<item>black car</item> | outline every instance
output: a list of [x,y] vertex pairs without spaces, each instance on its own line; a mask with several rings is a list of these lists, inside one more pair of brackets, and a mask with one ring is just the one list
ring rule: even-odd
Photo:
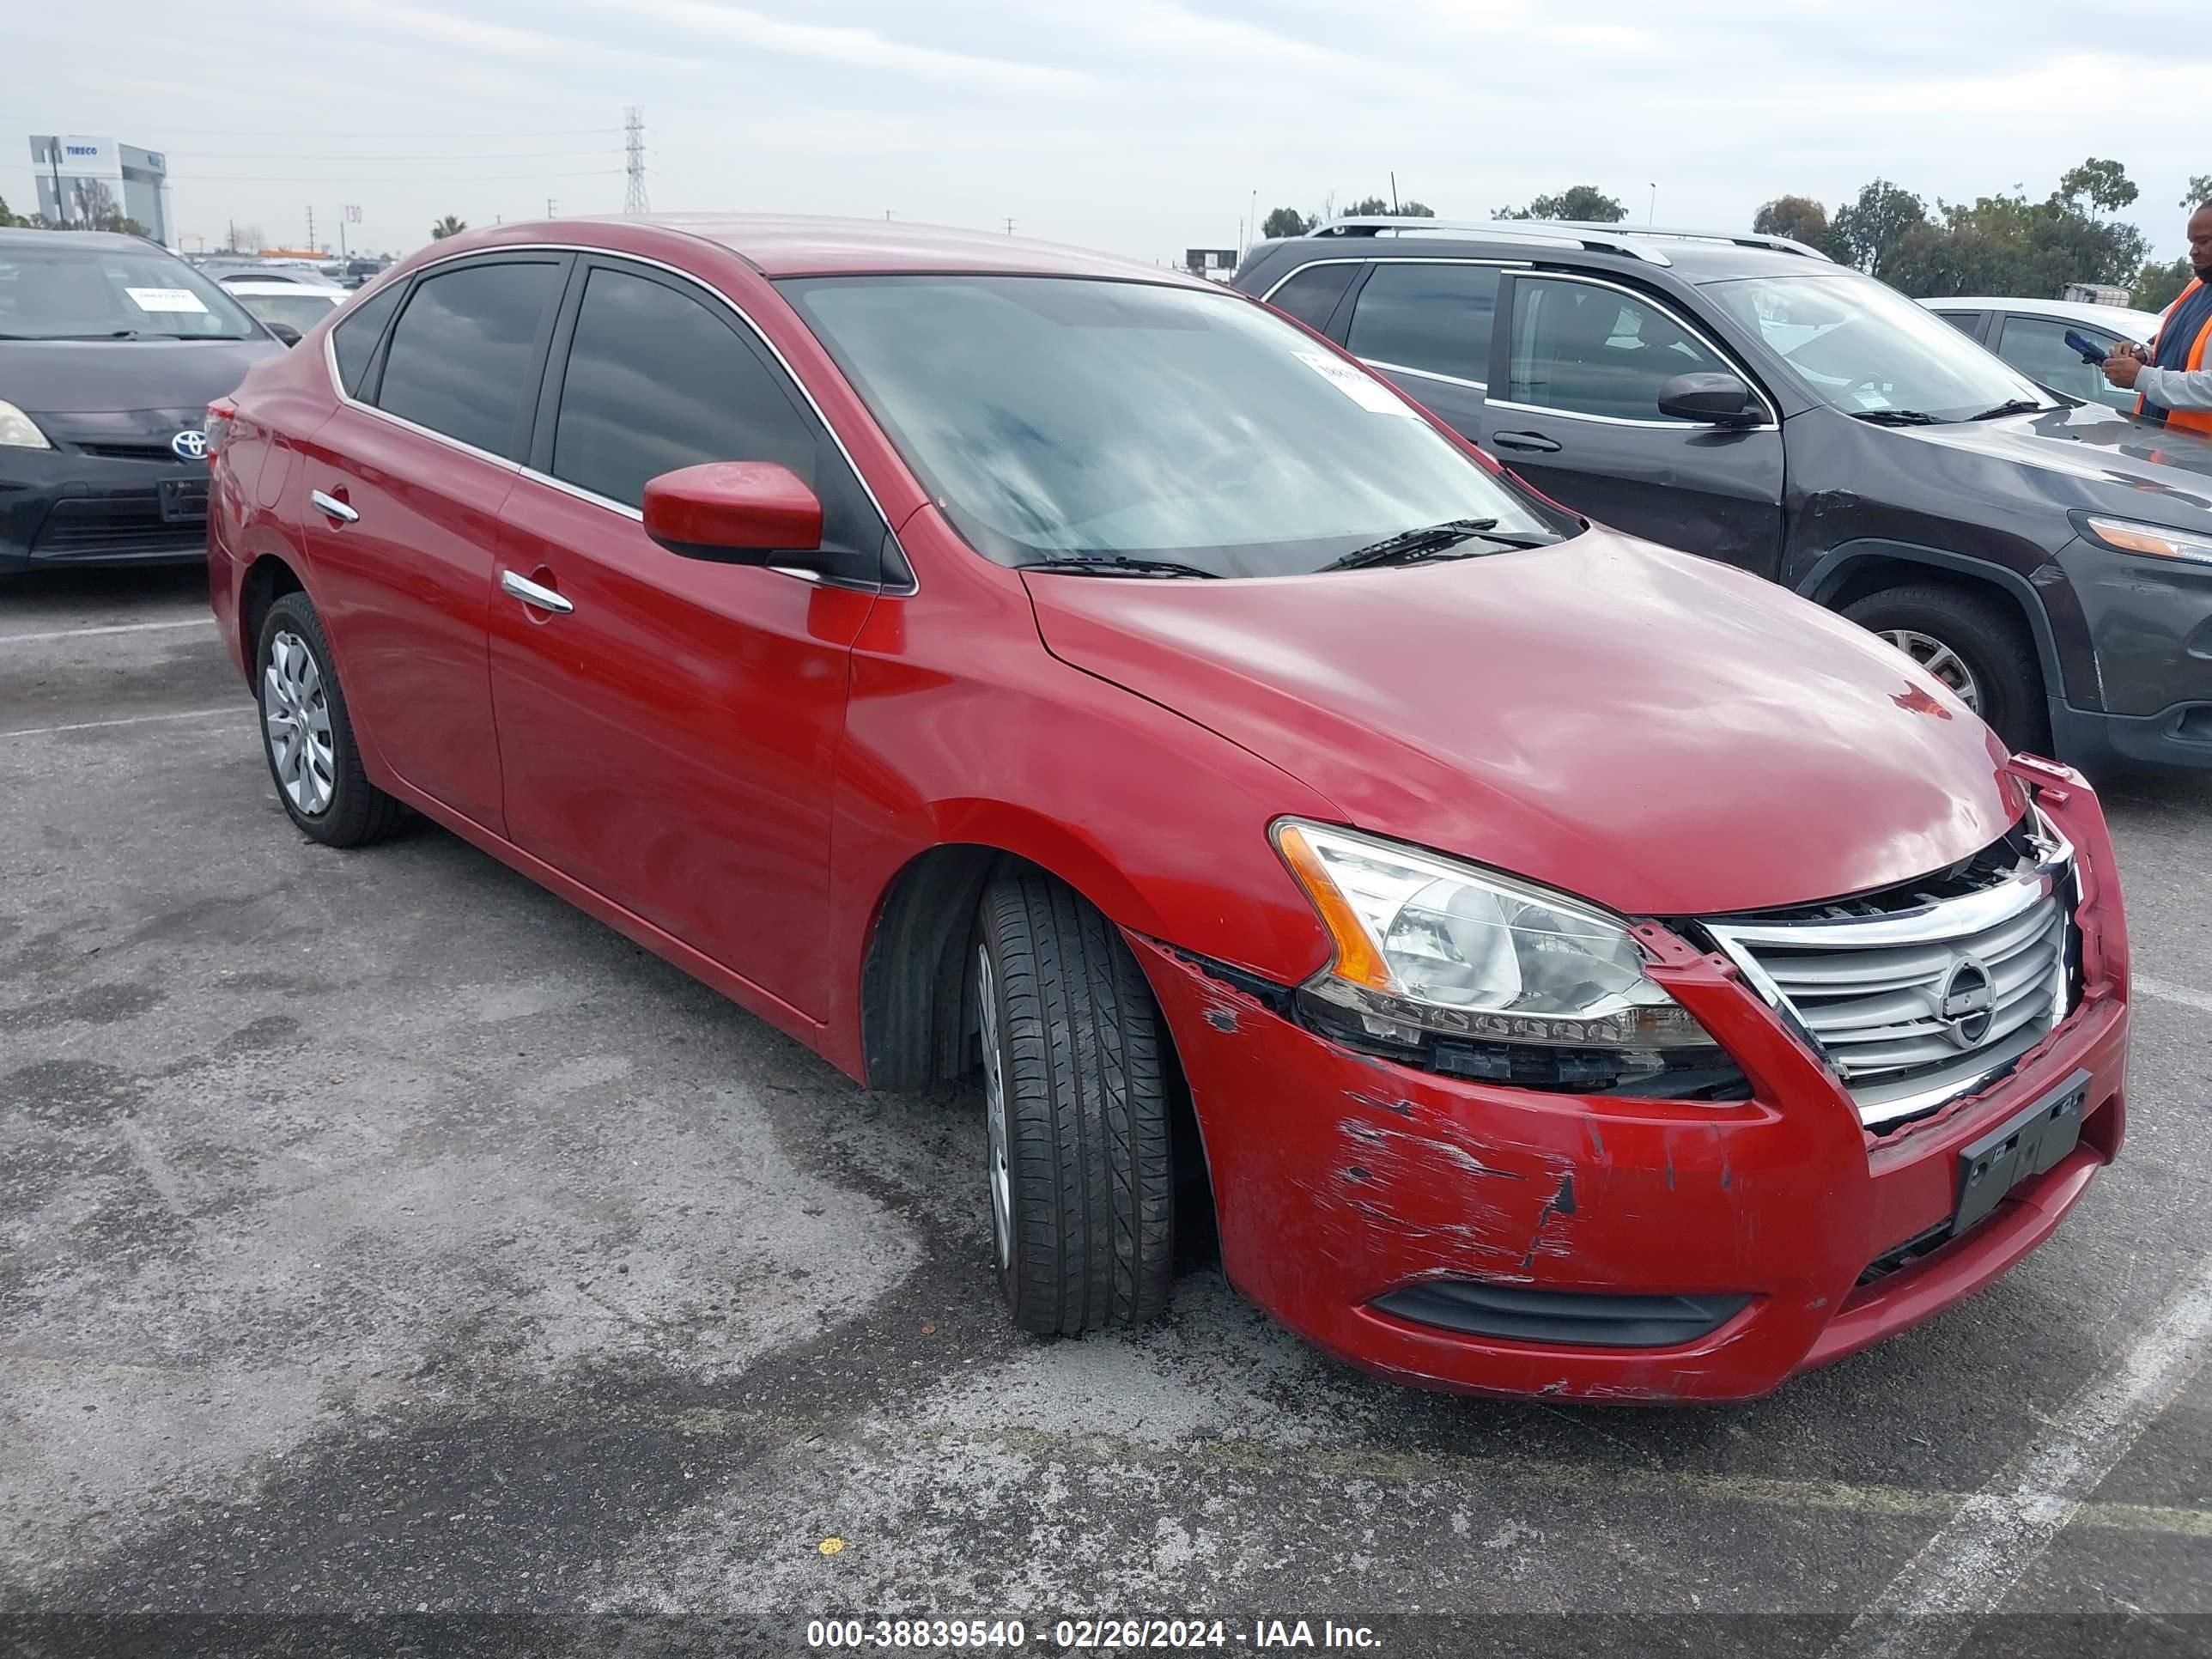
[[203,426],[207,404],[233,390],[252,362],[285,350],[284,337],[255,319],[217,285],[149,240],[124,234],[0,229],[0,576],[46,565],[182,562],[204,558],[208,476]]
[[1785,239],[1577,225],[1358,219],[1254,246],[1234,281],[1362,357],[1462,434],[1562,502],[1622,530],[1743,567],[1838,610],[1911,653],[1988,720],[2007,743],[2094,768],[2112,761],[2212,766],[2212,445],[2039,387],[1947,323],[1883,284]]

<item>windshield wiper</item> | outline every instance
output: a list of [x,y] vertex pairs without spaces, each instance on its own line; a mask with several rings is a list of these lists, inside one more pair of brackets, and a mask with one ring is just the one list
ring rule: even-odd
[[[1358,568],[1388,563],[1412,562],[1450,553],[1463,541],[1480,538],[1498,550],[1547,545],[1553,538],[1496,533],[1497,518],[1451,520],[1399,533],[1346,554],[1320,568],[1323,570]],[[1453,556],[1475,556],[1470,552]]]
[[1990,420],[2021,413],[2040,412],[2048,406],[2033,399],[2012,399],[1998,404],[1967,418],[1976,422]]
[[1077,574],[1167,577],[1218,578],[1220,573],[1173,561],[1114,555],[1096,555],[1046,558],[1025,562],[1013,567],[1018,569],[1052,569]]
[[1872,423],[1899,426],[1911,425],[1915,426],[1942,423],[1937,417],[1924,411],[1912,410],[1879,409],[1848,411],[1852,418]]

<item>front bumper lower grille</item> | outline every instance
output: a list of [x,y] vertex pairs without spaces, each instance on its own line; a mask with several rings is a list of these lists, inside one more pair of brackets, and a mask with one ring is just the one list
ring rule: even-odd
[[1375,1299],[1373,1308],[1398,1318],[1464,1334],[1563,1346],[1667,1348],[1695,1340],[1720,1328],[1750,1300],[1741,1295],[1634,1295],[1545,1291],[1445,1279],[1413,1285]]
[[1712,919],[1705,928],[1759,993],[1783,1012],[1842,1078],[1867,1127],[1880,1128],[1925,1113],[1999,1075],[2039,1043],[2070,1012],[2076,994],[2072,914],[2078,902],[2070,845],[2044,823],[2009,864],[1983,859],[1980,886],[1914,903],[1909,894],[1778,917]]

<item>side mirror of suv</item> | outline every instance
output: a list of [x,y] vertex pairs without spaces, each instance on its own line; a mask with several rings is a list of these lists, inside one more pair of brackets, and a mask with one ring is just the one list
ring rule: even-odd
[[1748,386],[1735,374],[1701,372],[1674,376],[1664,382],[1658,392],[1657,406],[1661,413],[1675,418],[1725,425],[1756,425],[1765,414]]
[[279,322],[270,322],[264,325],[271,334],[284,345],[289,348],[297,345],[303,337],[301,331],[296,327],[289,324]]
[[647,480],[642,500],[643,528],[656,543],[682,556],[727,563],[815,569],[819,563],[823,522],[820,501],[805,482],[781,465],[760,462],[717,462],[682,468]]

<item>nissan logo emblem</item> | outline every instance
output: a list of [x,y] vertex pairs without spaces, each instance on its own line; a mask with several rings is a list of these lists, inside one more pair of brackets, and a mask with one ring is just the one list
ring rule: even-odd
[[198,460],[205,459],[208,445],[204,432],[195,429],[186,429],[179,432],[172,438],[170,446],[174,453],[181,458],[190,460]]
[[1956,962],[1943,984],[1939,1014],[1953,1041],[1963,1048],[1972,1048],[1985,1039],[1996,1011],[1994,985],[1989,969],[1978,960],[1969,956]]

